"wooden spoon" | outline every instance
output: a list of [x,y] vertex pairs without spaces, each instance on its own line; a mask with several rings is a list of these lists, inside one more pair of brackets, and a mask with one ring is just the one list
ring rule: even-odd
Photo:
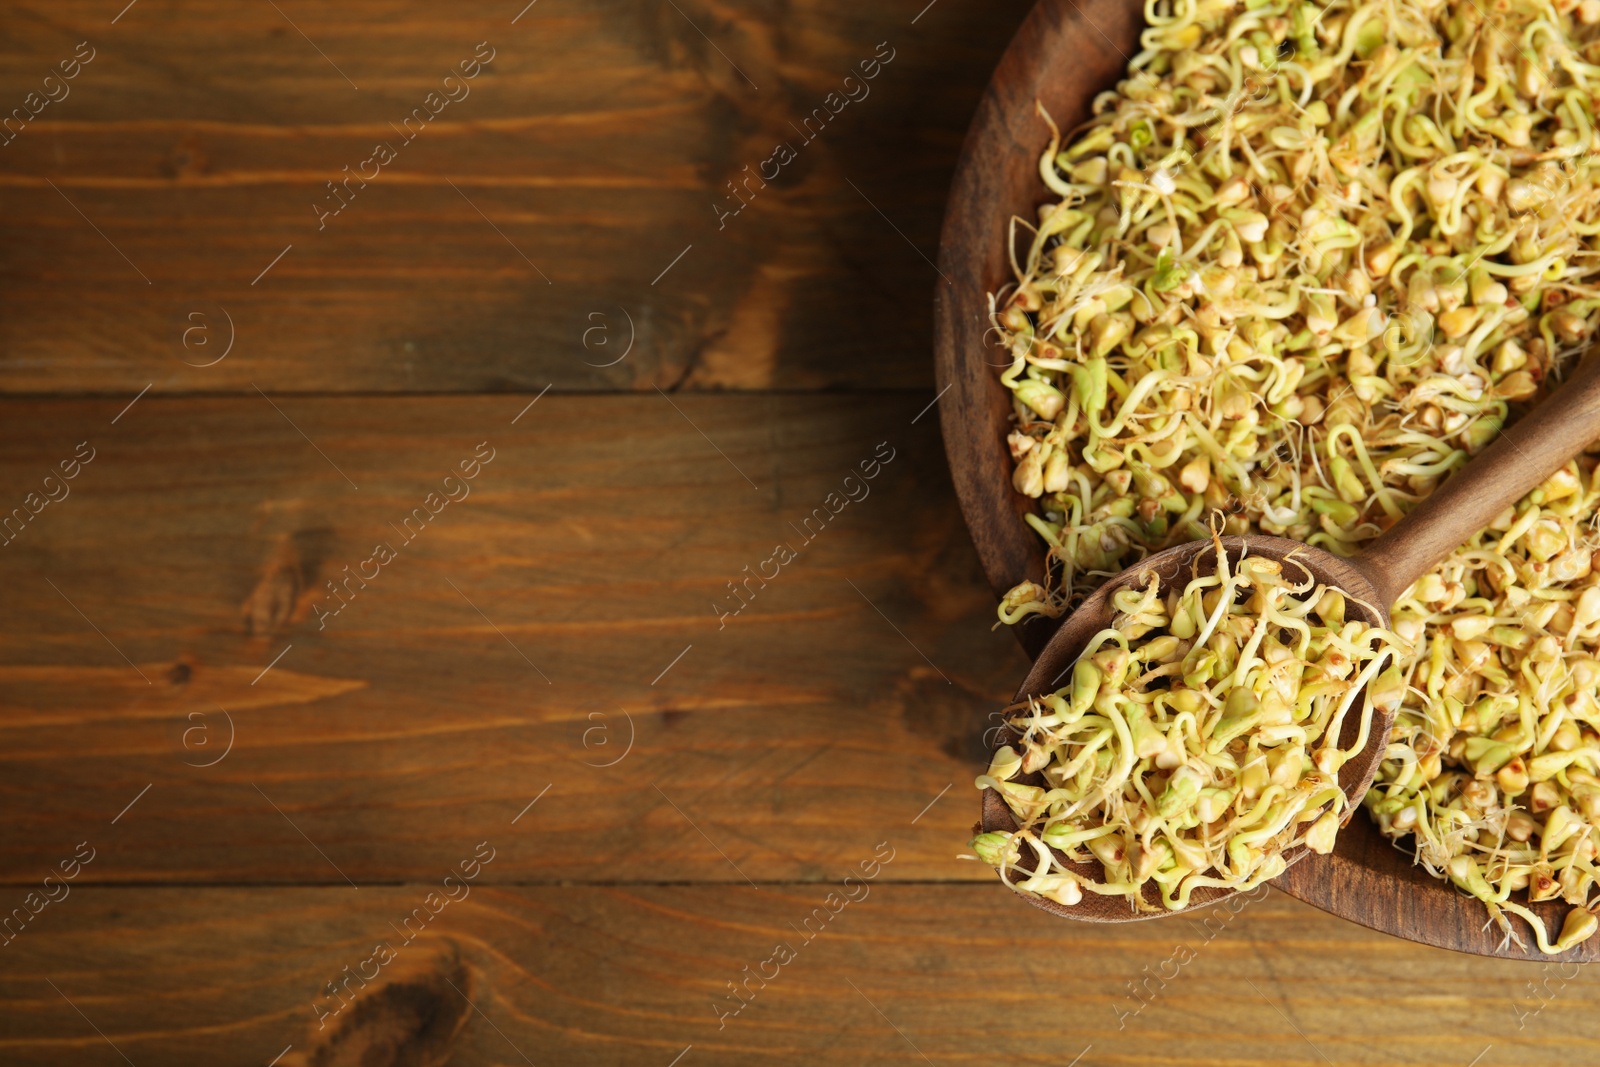
[[[1357,556],[1347,559],[1299,542],[1263,535],[1222,537],[1223,549],[1233,561],[1246,552],[1285,562],[1289,574],[1298,565],[1318,583],[1336,587],[1345,594],[1347,617],[1388,628],[1390,606],[1411,584],[1600,436],[1600,357],[1591,357],[1552,395]],[[1048,643],[1017,694],[1017,702],[1058,690],[1090,638],[1112,623],[1114,592],[1131,587],[1143,589],[1154,571],[1165,590],[1173,581],[1186,583],[1197,564],[1202,572],[1215,569],[1215,547],[1211,541],[1195,541],[1155,553],[1105,583],[1069,616]],[[1031,893],[1022,894],[1034,904],[1057,915],[1087,921],[1127,921],[1167,914],[1155,885],[1148,882],[1143,893],[1155,911],[1137,911],[1126,898],[1086,892],[1078,904],[1068,906]],[[1375,711],[1365,747],[1342,766],[1338,782],[1349,801],[1343,820],[1349,821],[1371,784],[1389,740],[1395,711]],[[999,793],[986,788],[983,795],[982,830],[1013,832],[1018,827]],[[1092,882],[1104,879],[1098,862],[1072,863],[1056,852],[1064,866]],[[1190,908],[1207,905],[1235,891],[1203,887],[1192,894]],[[1359,737],[1360,722],[1347,718],[1339,743],[1348,750]],[[1308,852],[1303,846],[1284,853],[1291,864]],[[1036,785],[1042,777],[1020,779]]]

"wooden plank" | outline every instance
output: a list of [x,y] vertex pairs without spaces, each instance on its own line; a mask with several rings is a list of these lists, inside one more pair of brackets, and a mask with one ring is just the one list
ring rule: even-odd
[[[1097,928],[1058,921],[987,887],[884,885],[899,856],[874,881],[851,885],[856,902],[828,904],[829,886],[451,887],[459,899],[427,912],[426,896],[443,882],[378,888],[75,888],[6,946],[0,1055],[9,1064],[124,1064],[117,1050],[139,1067],[197,1063],[259,1067],[281,1053],[280,1067],[320,1064],[596,1064],[658,1067],[714,1064],[1021,1063],[1243,1067],[1326,1064],[1535,1064],[1588,1062],[1579,1051],[1600,1038],[1591,976],[1422,948],[1328,916],[1276,893],[1204,925],[1171,920]],[[430,920],[413,919],[409,945],[395,927],[420,907]],[[742,1011],[729,1016],[729,982],[741,983]],[[328,983],[343,980],[349,996],[329,994]]]
[[[518,825],[519,841],[494,868],[497,881],[757,881],[835,877],[836,857],[869,848],[889,824],[908,830],[895,878],[989,878],[979,865],[956,860],[974,822],[984,717],[1009,696],[1026,665],[1011,636],[992,630],[992,604],[954,507],[932,414],[911,423],[933,395],[663,398],[643,397],[448,398],[158,398],[62,401],[0,402],[0,488],[6,508],[57,493],[0,552],[0,816],[0,880],[27,881],[79,840],[97,847],[96,881],[363,882],[421,879],[450,864],[461,841]],[[476,453],[493,457],[465,484],[443,478]],[[92,451],[70,482],[44,479],[61,461]],[[786,566],[772,562],[780,542],[799,551]],[[386,565],[371,562],[378,542],[396,553]]]
[[[414,0],[366,0],[331,10],[297,0],[275,6],[144,0],[111,25],[103,3],[29,0],[16,6],[0,54],[0,107],[67,94],[1,135],[0,271],[12,310],[0,324],[0,388],[9,393],[154,392],[342,391],[405,392],[563,389],[921,387],[930,384],[932,260],[953,158],[990,68],[1028,4],[936,5],[911,24],[922,4],[867,5],[811,0],[776,11],[760,2],[532,7],[513,25],[517,2],[467,12]],[[395,129],[436,90],[456,94],[411,142]],[[442,82],[483,40],[494,59],[468,84]],[[729,193],[787,142],[796,159],[741,187],[747,207]],[[87,39],[93,58],[69,81],[43,81]],[[336,195],[326,186],[359,171],[381,141],[396,152]],[[831,113],[824,101],[848,91],[860,98]],[[862,82],[860,63],[891,59]]]

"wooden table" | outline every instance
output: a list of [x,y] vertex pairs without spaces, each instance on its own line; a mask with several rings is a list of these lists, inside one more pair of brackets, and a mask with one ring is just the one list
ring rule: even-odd
[[1589,974],[1449,954],[1374,934],[1272,892],[1235,913],[1100,929],[1061,923],[1010,897],[961,852],[975,816],[981,729],[1027,665],[993,608],[956,509],[938,439],[929,352],[934,245],[950,168],[978,93],[1026,4],[703,3],[351,3],[334,10],[300,0],[21,0],[0,43],[0,106],[18,108],[0,145],[5,313],[0,319],[0,530],[3,848],[0,1061],[9,1064],[802,1064],[1035,1062],[1040,1064],[1599,1063]]

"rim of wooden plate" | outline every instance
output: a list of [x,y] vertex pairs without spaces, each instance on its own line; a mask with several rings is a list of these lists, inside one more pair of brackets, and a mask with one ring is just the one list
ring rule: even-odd
[[[1043,580],[1044,549],[1023,518],[1035,505],[1011,487],[1012,464],[1004,440],[1010,416],[1010,397],[997,378],[1005,355],[991,334],[987,296],[1011,279],[1005,239],[1012,216],[1030,217],[1047,198],[1036,167],[1050,135],[1034,104],[1040,102],[1065,134],[1089,117],[1093,96],[1116,86],[1138,44],[1144,13],[1138,0],[1039,0],[1004,53],[979,103],[957,164],[942,232],[935,306],[935,356],[941,423],[951,473],[962,511],[988,580],[997,597],[1024,579]],[[1294,897],[1360,925],[1419,943],[1483,956],[1547,961],[1600,959],[1600,936],[1559,955],[1541,954],[1526,923],[1510,917],[1523,944],[1508,943],[1481,903],[1432,875],[1385,839],[1363,812],[1343,829],[1333,855],[1305,857],[1271,884]],[[1031,658],[1037,658],[1058,624],[1037,617],[1012,629]],[[1531,905],[1554,939],[1570,906],[1558,901]],[[1511,897],[1526,906],[1525,891]]]

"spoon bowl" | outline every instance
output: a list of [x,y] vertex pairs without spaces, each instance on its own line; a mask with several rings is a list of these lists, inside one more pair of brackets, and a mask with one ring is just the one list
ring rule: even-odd
[[[1112,597],[1122,589],[1144,589],[1154,572],[1164,593],[1171,585],[1183,586],[1194,573],[1212,573],[1216,567],[1216,547],[1212,541],[1193,541],[1153,554],[1100,586],[1064,621],[1018,690],[1017,701],[1056,690],[1068,682],[1073,665],[1094,635],[1111,625],[1115,612]],[[1264,557],[1281,562],[1287,575],[1309,577],[1315,584],[1338,588],[1346,597],[1346,617],[1371,626],[1388,628],[1388,610],[1378,607],[1380,594],[1359,563],[1289,539],[1263,535],[1221,537],[1222,548],[1232,563],[1247,557]],[[1143,897],[1152,910],[1135,910],[1124,897],[1085,893],[1080,903],[1069,905],[1028,893],[1029,901],[1057,915],[1084,921],[1106,922],[1136,920],[1175,913],[1164,907],[1154,882],[1145,884]],[[1339,768],[1339,785],[1348,800],[1342,824],[1357,810],[1378,769],[1395,712],[1374,708],[1367,744]],[[1007,804],[994,789],[983,791],[982,831],[1014,832],[1018,827]],[[1103,880],[1099,862],[1072,863],[1058,851],[1055,859],[1088,882]],[[1192,893],[1188,910],[1206,907],[1234,891],[1203,886]],[[1337,743],[1348,751],[1361,738],[1362,720],[1347,716]],[[1286,863],[1292,864],[1309,851],[1300,845],[1283,853]],[[1017,778],[1025,784],[1042,784],[1042,773]]]

